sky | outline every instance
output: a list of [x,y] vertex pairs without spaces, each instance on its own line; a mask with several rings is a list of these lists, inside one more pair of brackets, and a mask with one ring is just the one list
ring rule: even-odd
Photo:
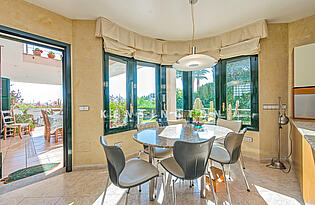
[[[22,97],[26,103],[36,103],[39,101],[43,103],[55,101],[58,99],[62,99],[62,86],[60,85],[39,84],[29,83],[15,82],[11,82],[11,90],[20,90],[22,94]],[[137,78],[138,85],[137,91],[138,97],[145,96],[155,92],[155,69],[152,67],[138,67]],[[110,95],[121,96],[126,98],[126,74],[124,73],[110,78],[109,87],[110,85]],[[213,81],[213,75],[210,71],[206,76],[209,80],[201,80],[200,85]],[[181,79],[176,79],[176,87],[182,90],[182,84]]]
[[58,98],[62,100],[62,85],[39,84],[30,83],[16,82],[12,82],[11,80],[11,91],[16,90],[14,91],[20,90],[22,97],[25,100],[22,102],[29,103],[36,103],[40,101],[41,103],[52,102],[57,100]]
[[[204,79],[200,80],[200,86],[204,85],[210,82],[214,82],[213,75],[213,68],[207,68],[208,71],[209,69],[209,73],[208,73],[204,76],[208,79]],[[176,87],[177,89],[181,89],[181,90],[183,89],[183,85],[182,80],[181,78],[177,78],[176,81]],[[196,92],[197,90],[197,81],[194,81],[193,91]]]
[[[151,67],[142,67],[137,69],[137,97],[146,96],[152,93],[155,93],[155,68]],[[124,74],[117,75],[113,77],[110,77],[109,82],[109,89],[110,95],[119,96],[119,95],[124,98],[126,98],[126,73],[122,73]]]

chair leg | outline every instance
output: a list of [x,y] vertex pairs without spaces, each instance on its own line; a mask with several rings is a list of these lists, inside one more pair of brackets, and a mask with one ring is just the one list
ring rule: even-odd
[[50,142],[51,134],[49,129],[47,133],[47,138],[48,142]]
[[19,132],[19,136],[21,140],[22,138],[22,130],[21,126],[18,127]]
[[6,140],[7,132],[8,131],[6,127],[4,129],[4,135],[3,140]]
[[175,185],[175,179],[172,180],[172,185],[173,199],[174,205],[176,205],[176,198]]
[[243,152],[240,152],[240,156],[242,164],[243,169],[245,169],[245,164],[244,159],[242,153]]
[[102,200],[102,205],[104,204],[105,197],[108,185],[109,181],[109,175],[105,183],[105,187],[104,194]]
[[247,189],[248,192],[250,192],[250,188],[246,177],[242,163],[242,161],[240,161],[240,168],[245,182]]
[[214,186],[213,183],[212,176],[213,176],[210,168],[209,173],[209,177],[210,185],[212,192],[215,202],[215,205],[217,205],[217,199]]
[[189,186],[191,189],[194,185],[194,183],[191,179],[190,182],[190,186]]
[[154,193],[154,198],[157,198],[157,184],[158,180],[157,182],[158,178],[156,177],[155,176],[155,180]]
[[226,179],[224,166],[225,165],[221,164],[223,173],[224,180],[226,188],[226,190],[228,197],[228,201],[230,204],[231,205],[232,204],[231,199],[230,193],[228,185],[228,181]]
[[55,132],[55,144],[58,140],[59,130],[57,129]]
[[32,136],[31,132],[31,128],[29,124],[28,127],[28,131],[27,129],[29,136]]
[[125,204],[126,205],[127,205],[129,192],[130,191],[130,187],[127,191],[126,195]]
[[228,168],[228,175],[230,181],[231,179],[231,174],[230,176],[231,170],[231,165],[229,163]]

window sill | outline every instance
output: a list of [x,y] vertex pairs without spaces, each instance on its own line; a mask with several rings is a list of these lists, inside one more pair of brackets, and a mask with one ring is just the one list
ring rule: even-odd
[[105,131],[105,135],[108,135],[120,133],[129,131],[136,130],[136,128],[121,127],[119,128],[112,128],[109,130]]

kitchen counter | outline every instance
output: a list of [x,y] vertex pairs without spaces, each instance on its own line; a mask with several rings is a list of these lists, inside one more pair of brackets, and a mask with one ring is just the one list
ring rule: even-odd
[[315,196],[314,192],[315,188],[315,120],[303,120],[293,119],[290,121],[294,124],[292,131],[292,160],[295,173],[299,181],[305,204],[315,204]]
[[292,119],[292,121],[294,125],[300,133],[306,140],[311,146],[314,151],[315,149],[315,120],[306,120],[296,119]]

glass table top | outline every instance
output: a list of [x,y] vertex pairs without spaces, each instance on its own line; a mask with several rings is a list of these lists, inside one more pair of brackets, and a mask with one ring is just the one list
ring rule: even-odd
[[165,127],[161,127],[157,129],[148,129],[137,132],[134,136],[134,140],[141,144],[149,146],[165,148],[169,148],[173,147],[174,143],[179,140],[181,141],[196,142],[201,142],[209,139],[216,136],[216,139],[221,139],[225,137],[229,132],[233,131],[224,127],[213,125],[204,125],[201,129],[197,129],[192,125],[184,126],[180,124],[178,125],[173,125]]

